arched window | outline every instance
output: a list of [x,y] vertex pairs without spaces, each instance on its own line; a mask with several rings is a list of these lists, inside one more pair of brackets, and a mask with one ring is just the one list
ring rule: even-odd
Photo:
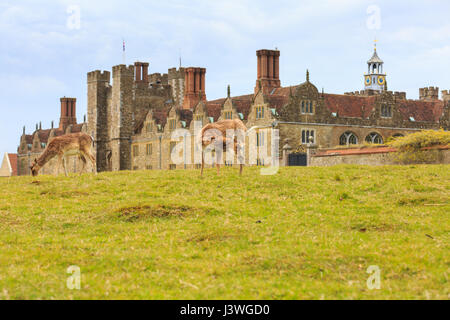
[[358,144],[358,139],[356,135],[352,132],[350,131],[348,131],[341,135],[340,140],[340,145],[343,145]]
[[305,113],[305,101],[302,101],[301,104],[301,112],[304,113]]
[[373,132],[366,137],[365,141],[369,143],[376,144],[383,144],[383,138],[378,134],[379,133]]

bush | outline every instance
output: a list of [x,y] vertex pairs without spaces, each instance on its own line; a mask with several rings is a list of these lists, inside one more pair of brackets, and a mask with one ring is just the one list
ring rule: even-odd
[[402,164],[423,163],[434,163],[438,161],[440,154],[438,150],[424,150],[424,148],[438,146],[445,146],[450,144],[450,132],[447,132],[442,129],[438,131],[432,130],[426,130],[401,137],[394,138],[386,144],[398,150],[398,152],[394,154],[395,161]]
[[419,150],[426,147],[441,146],[445,146],[450,144],[450,132],[442,130],[435,131],[437,130],[426,130],[404,136],[405,137],[398,137],[386,143],[400,151]]

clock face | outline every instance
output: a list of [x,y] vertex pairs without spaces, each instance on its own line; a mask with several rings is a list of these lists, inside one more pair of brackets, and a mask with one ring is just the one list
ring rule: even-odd
[[371,80],[370,76],[366,76],[365,79],[365,83],[366,85],[370,85],[371,84]]
[[381,77],[378,77],[378,84],[380,85],[384,85],[385,81],[384,77],[383,76],[379,76]]

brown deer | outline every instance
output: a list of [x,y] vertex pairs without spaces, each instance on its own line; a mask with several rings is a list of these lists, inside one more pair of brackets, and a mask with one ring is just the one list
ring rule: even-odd
[[65,172],[65,175],[68,176],[65,160],[66,156],[78,155],[83,164],[80,174],[84,171],[86,164],[86,157],[90,160],[93,166],[94,171],[96,174],[96,164],[95,157],[93,154],[93,138],[85,133],[73,133],[56,137],[51,140],[41,155],[41,156],[35,159],[30,168],[33,176],[37,176],[40,169],[47,163],[57,155],[59,160],[59,165],[63,167]]
[[[238,138],[236,135],[241,133],[245,138],[246,127],[241,120],[237,119],[231,120],[222,120],[214,123],[210,123],[204,126],[201,131],[199,137],[201,139],[202,153],[201,176],[203,175],[204,165],[204,158],[203,149],[209,145],[214,144],[216,152],[216,159],[217,173],[219,176],[220,165],[222,153],[218,150],[226,150],[227,144],[233,144],[235,153],[238,154],[238,150],[243,150],[245,142]],[[226,136],[227,130],[234,130],[235,134],[233,142]],[[242,175],[243,167],[243,159],[240,159],[240,169],[239,174]]]

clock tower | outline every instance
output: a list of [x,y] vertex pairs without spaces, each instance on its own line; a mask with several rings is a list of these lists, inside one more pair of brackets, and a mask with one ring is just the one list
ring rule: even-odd
[[375,40],[374,52],[372,58],[367,62],[368,66],[368,73],[365,73],[364,77],[365,87],[366,90],[374,90],[380,92],[384,90],[386,85],[386,75],[383,71],[383,66],[384,62],[380,59],[377,53],[376,42]]

